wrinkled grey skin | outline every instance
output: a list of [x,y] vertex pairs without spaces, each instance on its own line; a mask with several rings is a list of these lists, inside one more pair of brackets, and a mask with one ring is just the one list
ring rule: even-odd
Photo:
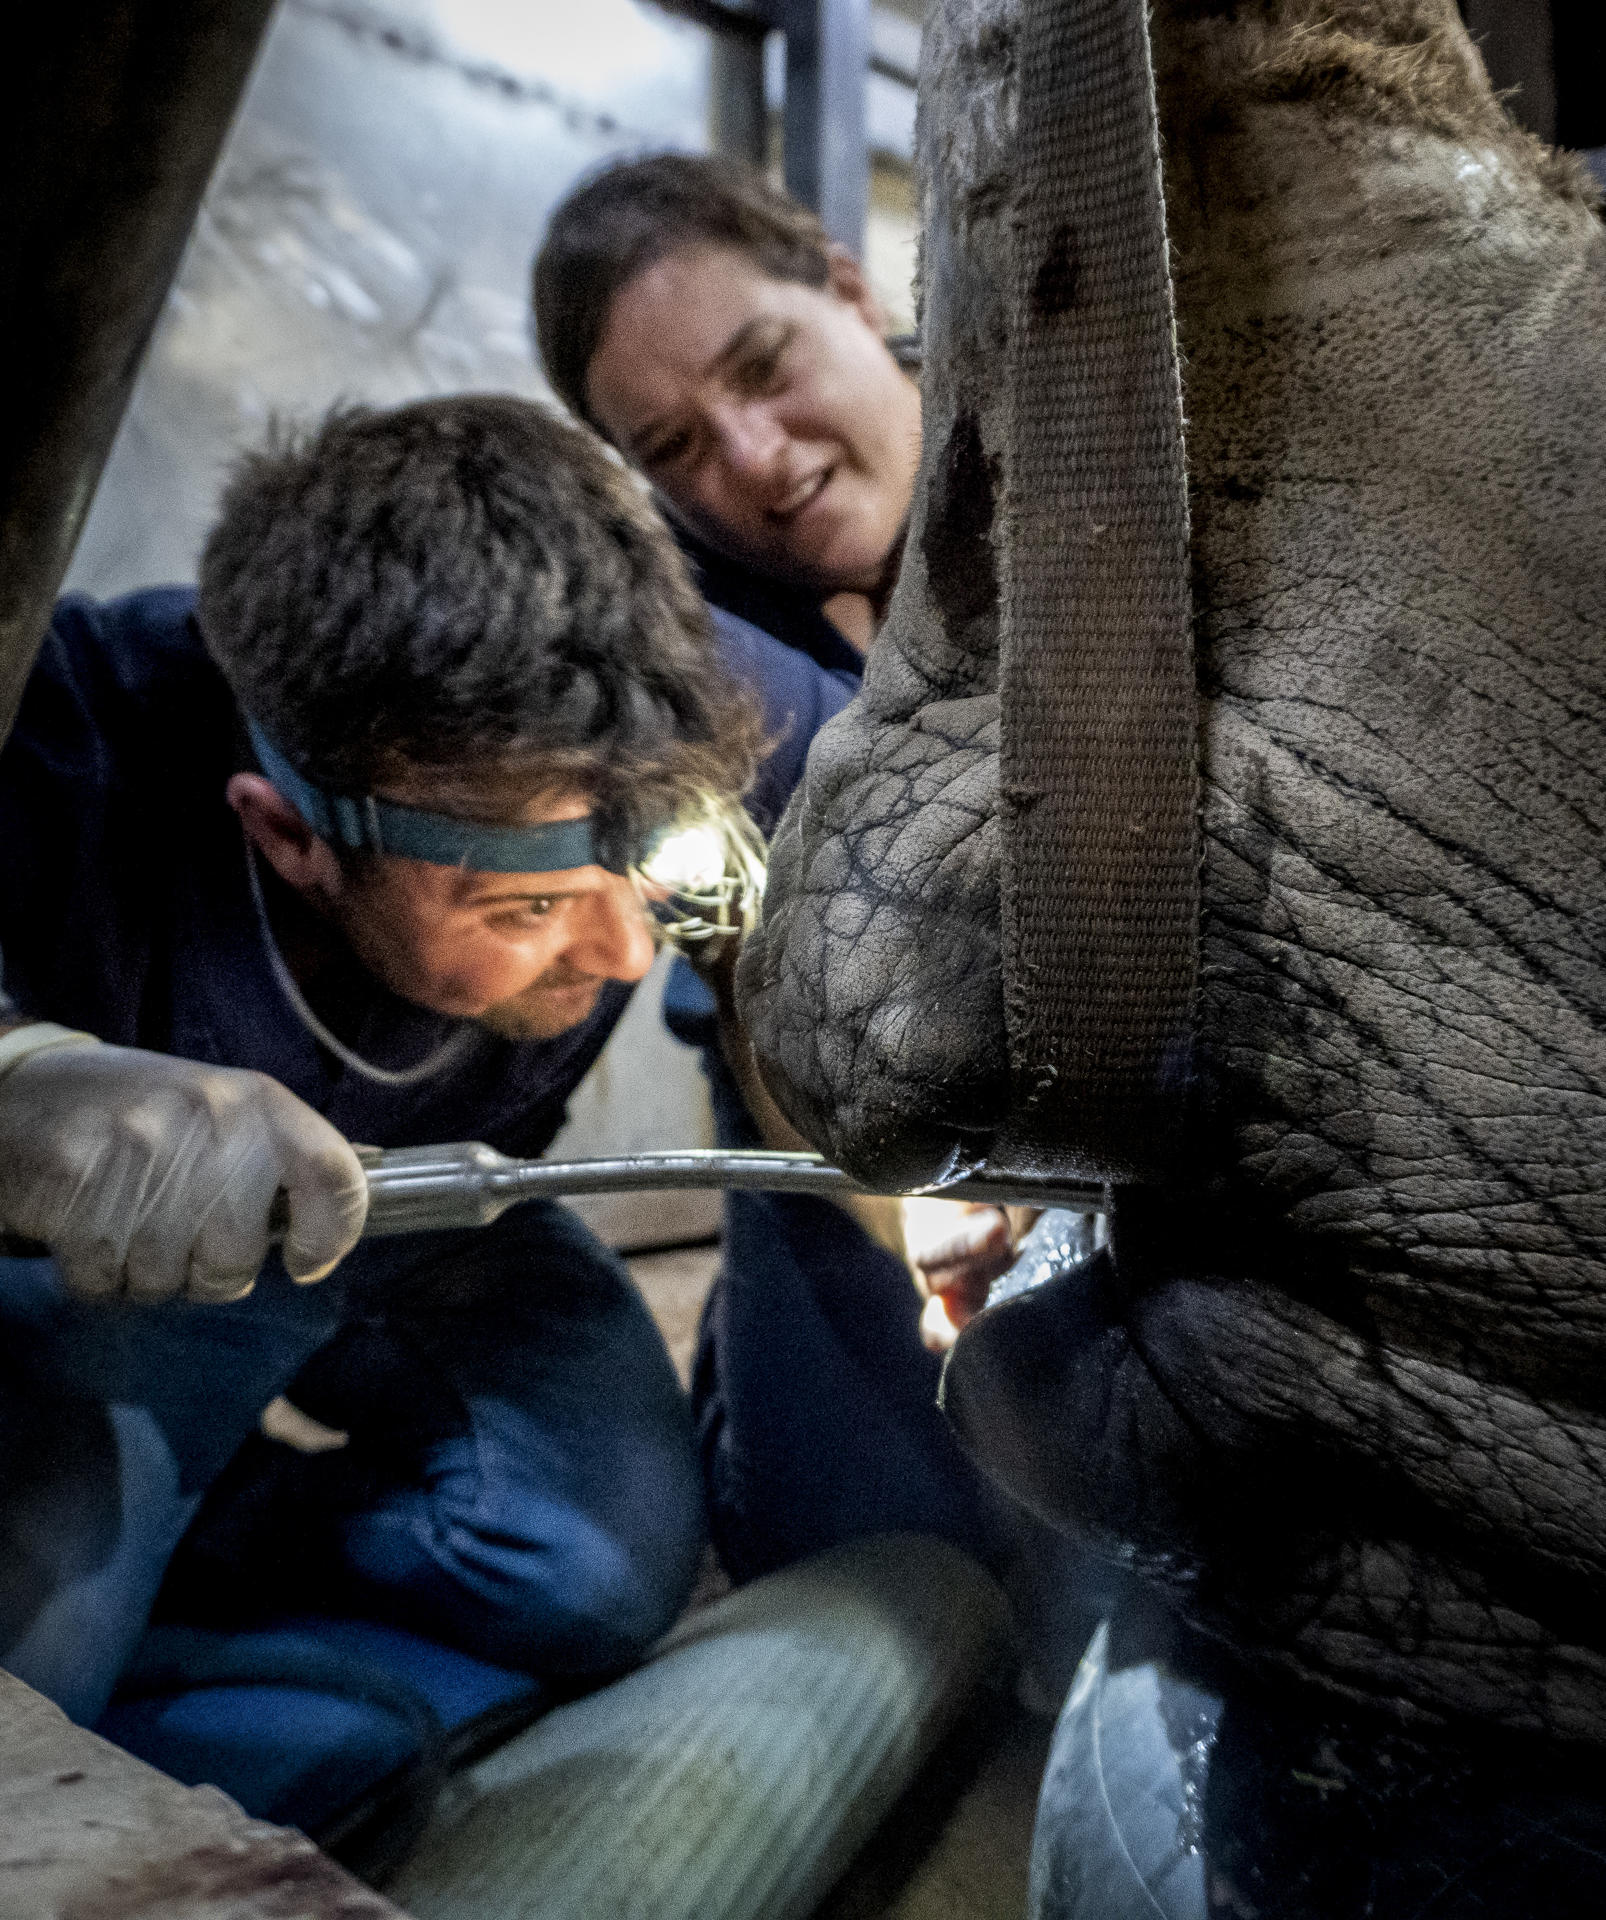
[[[950,1409],[996,1473],[1045,1513],[1133,1562],[1254,1667],[1397,1710],[1606,1742],[1606,406],[1606,236],[1565,169],[1505,124],[1449,0],[1159,0],[1153,24],[1186,397],[1204,786],[1204,904],[1192,1152],[1172,1191],[1121,1196],[1110,1259],[1079,1287],[982,1317],[950,1367]],[[1008,0],[945,0],[931,31],[923,108],[928,336],[926,450],[903,575],[861,697],[821,738],[777,844],[765,921],[740,983],[762,1072],[783,1108],[825,1150],[859,1173],[914,1182],[985,1150],[1009,1091],[999,952],[995,576],[1010,215],[1014,6]]]
[[919,110],[923,208],[922,285],[941,290],[924,298],[924,454],[903,565],[886,629],[870,653],[862,695],[811,749],[806,783],[775,836],[763,931],[745,952],[740,987],[763,1075],[794,1123],[836,1158],[910,1185],[938,1177],[960,1142],[980,1153],[1007,1106],[1009,1082],[1000,964],[998,855],[998,565],[991,540],[1005,411],[1000,369],[1008,338],[1006,296],[1015,112],[1014,0],[961,0],[927,17]]

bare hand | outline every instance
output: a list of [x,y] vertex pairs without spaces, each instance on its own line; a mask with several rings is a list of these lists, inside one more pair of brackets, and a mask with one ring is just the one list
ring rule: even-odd
[[1009,1218],[1002,1208],[951,1202],[911,1201],[905,1203],[905,1233],[907,1256],[926,1304],[921,1317],[921,1338],[928,1350],[941,1353],[951,1347],[960,1330],[985,1306],[989,1288],[1012,1263],[1014,1238]]

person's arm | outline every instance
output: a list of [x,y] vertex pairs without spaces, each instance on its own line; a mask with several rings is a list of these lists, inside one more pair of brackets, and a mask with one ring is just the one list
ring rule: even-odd
[[338,1132],[276,1082],[255,1073],[212,1067],[127,1045],[102,1044],[79,1026],[131,1042],[137,1035],[152,942],[148,903],[162,898],[163,852],[148,819],[151,771],[215,733],[223,692],[188,624],[192,593],[160,589],[102,605],[75,597],[58,605],[0,762],[0,936],[17,1005],[0,992],[0,1230],[53,1251],[68,1288],[83,1297],[230,1299],[248,1290],[266,1256],[277,1195],[287,1196],[286,1266],[299,1279],[321,1278],[354,1243],[366,1213],[366,1184],[354,1153]]
[[305,1283],[323,1278],[356,1242],[367,1212],[367,1183],[354,1150],[332,1126],[268,1076],[104,1044],[51,1023],[20,1021],[8,1003],[0,1009],[0,1228],[25,1241],[42,1243],[54,1255],[69,1291],[82,1298],[154,1302],[182,1295],[213,1304],[249,1293],[269,1248],[276,1199],[283,1192],[288,1207],[283,1259],[292,1277]]

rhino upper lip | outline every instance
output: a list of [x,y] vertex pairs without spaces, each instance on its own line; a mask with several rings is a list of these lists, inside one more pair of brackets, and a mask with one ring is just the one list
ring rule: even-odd
[[835,466],[831,465],[818,470],[796,483],[780,501],[766,510],[766,517],[774,521],[786,521],[792,519],[815,499],[834,475]]

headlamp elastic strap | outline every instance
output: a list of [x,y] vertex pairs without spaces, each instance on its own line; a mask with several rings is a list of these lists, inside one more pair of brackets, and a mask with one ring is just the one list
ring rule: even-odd
[[527,826],[490,825],[382,800],[370,795],[355,797],[327,792],[300,773],[250,716],[245,717],[249,735],[263,774],[315,832],[341,849],[399,856],[437,865],[500,873],[542,873],[568,871],[596,864],[621,875],[631,866],[631,850],[609,844],[591,816]]

